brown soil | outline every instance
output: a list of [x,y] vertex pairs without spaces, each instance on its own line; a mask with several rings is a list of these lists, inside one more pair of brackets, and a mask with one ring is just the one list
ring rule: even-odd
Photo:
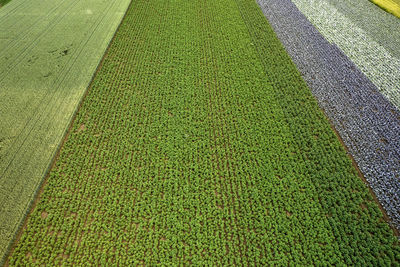
[[44,219],[46,219],[48,217],[48,213],[45,211],[44,210],[41,214],[41,218]]
[[85,124],[81,124],[77,131],[78,133],[82,131],[86,130],[86,128]]

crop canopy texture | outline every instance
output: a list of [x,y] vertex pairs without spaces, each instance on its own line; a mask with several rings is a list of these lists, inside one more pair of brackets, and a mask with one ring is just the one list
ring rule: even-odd
[[14,0],[0,9],[0,258],[2,257],[25,215],[63,136],[80,101],[129,3],[129,0],[113,0],[109,1],[93,0],[84,1],[74,0],[69,1],[59,0]]
[[85,99],[41,195],[9,260],[12,265],[42,264],[144,265],[257,265],[313,265],[391,264],[399,261],[400,253],[397,241],[365,185],[361,180],[334,132],[293,63],[255,2],[251,0],[201,0],[197,1],[175,0],[133,0]]

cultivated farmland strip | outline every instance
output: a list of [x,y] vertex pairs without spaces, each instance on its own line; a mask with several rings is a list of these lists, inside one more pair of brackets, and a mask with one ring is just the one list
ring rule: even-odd
[[394,226],[400,229],[400,216],[399,212],[400,202],[400,183],[398,178],[400,174],[400,111],[380,94],[378,89],[350,60],[337,46],[328,42],[297,8],[291,1],[259,0],[259,4],[275,31],[301,72],[319,103],[329,117],[356,161],[366,179],[392,220]]
[[358,27],[367,33],[367,35],[382,46],[394,56],[399,59],[400,57],[400,29],[400,19],[386,12],[370,1],[360,0],[329,0],[329,3],[337,9],[342,14],[352,21]]
[[[285,70],[275,63],[277,58],[288,56],[285,52],[279,55],[271,54],[271,46],[280,46],[280,44],[274,44],[268,38],[266,32],[266,27],[259,26],[266,23],[255,16],[247,15],[243,12],[246,21],[261,60],[264,64],[267,77],[273,78],[277,84],[287,84],[276,91],[283,109],[287,116],[287,121],[290,128],[296,141],[293,143],[298,145],[297,151],[304,151],[306,155],[306,166],[305,170],[307,175],[311,174],[311,178],[316,187],[320,203],[329,215],[333,204],[339,206],[347,208],[337,210],[344,213],[333,220],[330,218],[329,222],[334,229],[341,229],[338,231],[334,231],[336,241],[345,243],[350,247],[359,247],[360,249],[356,254],[360,259],[370,250],[362,245],[366,232],[363,233],[362,226],[359,228],[353,224],[352,230],[354,239],[349,239],[341,234],[345,232],[349,233],[346,224],[347,219],[345,213],[356,207],[352,201],[344,200],[348,197],[350,199],[354,197],[353,192],[350,188],[359,182],[349,180],[338,173],[337,176],[333,173],[339,168],[330,169],[331,175],[327,177],[322,178],[329,167],[325,163],[331,160],[328,158],[320,158],[327,152],[335,146],[334,142],[324,145],[314,146],[310,152],[306,147],[310,146],[306,136],[311,136],[313,132],[327,122],[318,117],[322,115],[319,111],[314,113],[311,107],[306,105],[312,103],[310,94],[302,90],[292,90],[297,87],[288,86],[289,79],[298,75],[288,74],[289,70]],[[354,251],[351,249],[340,249],[341,252],[347,264],[354,264],[358,259],[352,259]],[[311,130],[307,127],[303,129],[295,125],[309,120],[312,125]],[[324,163],[325,168],[321,168],[319,164],[321,164],[309,159],[317,159]],[[344,188],[350,186],[348,189],[341,192],[337,192],[338,188]],[[279,69],[280,75],[273,75],[275,69]],[[317,134],[314,139],[319,140],[320,134]],[[243,4],[242,11],[248,9]],[[297,81],[299,87],[302,81]],[[315,156],[307,155],[309,152]],[[342,198],[337,196],[342,194]],[[277,66],[272,69],[271,66]],[[355,182],[353,185],[348,184]],[[312,131],[307,133],[308,130]]]
[[[60,12],[66,15],[71,7],[73,7],[80,1],[75,1],[67,2],[63,1],[59,2],[55,1],[42,1],[38,6],[30,7],[31,2],[28,2],[24,9],[30,10],[30,16],[21,16],[17,15],[22,11],[18,9],[18,5],[15,9],[18,13],[6,19],[3,18],[1,22],[5,29],[0,34],[1,46],[5,48],[0,51],[0,56],[2,59],[3,64],[1,65],[2,71],[9,70],[9,64],[19,62],[15,56],[19,56],[18,52],[23,54],[22,49],[26,49],[28,43],[33,44],[44,33],[50,28],[56,25],[62,16],[60,16]],[[15,16],[22,17],[15,21]],[[9,14],[5,10],[4,14]]]
[[329,41],[336,44],[356,65],[379,89],[381,93],[387,97],[399,110],[400,106],[400,58],[395,57],[386,49],[372,38],[361,28],[357,27],[354,23],[331,4],[324,0],[313,0],[309,1],[299,0],[292,0],[299,9],[324,36]]
[[129,9],[79,110],[60,154],[48,176],[42,192],[8,260],[9,265],[47,264],[135,265],[272,265],[396,264],[400,258],[398,242],[368,190],[359,177],[350,160],[290,58],[255,2],[251,0],[207,0],[195,1],[173,0],[134,0]]
[[[25,28],[3,31],[11,32],[14,37],[0,44],[6,49],[10,43],[13,47],[1,56],[5,58],[0,65],[2,73],[0,85],[1,118],[0,125],[0,188],[2,193],[0,197],[1,205],[0,228],[0,255],[4,255],[40,184],[78,104],[88,85],[95,70],[127,7],[129,1],[109,1],[105,6],[102,1],[92,0],[90,1],[56,1],[56,5],[49,5],[47,10],[43,9],[41,13],[50,20],[36,21],[37,16],[30,16],[22,6],[20,11],[7,17],[7,24],[20,18],[30,17],[37,22],[29,24],[33,29],[24,37]],[[7,6],[19,5],[18,0],[12,2]]]

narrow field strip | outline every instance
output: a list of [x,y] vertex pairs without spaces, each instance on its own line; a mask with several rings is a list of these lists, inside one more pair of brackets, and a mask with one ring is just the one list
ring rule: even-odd
[[360,28],[371,38],[382,46],[394,56],[399,59],[400,57],[400,30],[396,30],[400,28],[400,19],[386,12],[368,0],[328,0],[330,4],[334,6],[338,11],[352,21],[353,24]]
[[[0,38],[0,74],[0,150],[0,255],[3,257],[36,192],[54,155],[77,106],[92,77],[94,72],[130,1],[110,1],[105,4],[98,0],[85,1],[25,1],[27,8],[15,0],[6,7],[14,12],[6,16],[1,16],[4,9],[0,10],[1,35],[8,38]],[[29,9],[29,5],[36,3],[36,8]],[[13,22],[17,22],[16,28],[11,26]]]
[[249,265],[372,264],[397,264],[400,259],[398,240],[384,220],[381,212],[355,170],[350,160],[293,63],[255,2],[251,0],[208,0],[194,1],[172,0],[133,0],[75,119],[68,137],[45,183],[43,191],[7,261],[8,265],[77,264],[133,266],[137,264],[154,265]]
[[293,0],[297,7],[324,36],[329,41],[337,45],[356,65],[379,89],[381,93],[387,97],[399,110],[400,108],[400,59],[394,56],[382,46],[371,38],[363,29],[358,27],[352,23],[351,19],[348,18],[326,0],[313,0],[309,1],[301,0]]
[[400,230],[400,182],[398,178],[400,174],[400,111],[387,100],[364,74],[345,56],[341,50],[327,41],[290,0],[259,0],[258,2],[264,13],[310,87],[318,102],[332,121],[377,197],[389,215],[395,227]]

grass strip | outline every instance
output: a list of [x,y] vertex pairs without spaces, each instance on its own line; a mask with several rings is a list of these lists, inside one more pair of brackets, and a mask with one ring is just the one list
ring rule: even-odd
[[393,56],[400,59],[400,50],[397,48],[400,47],[400,31],[395,30],[400,27],[400,20],[396,17],[386,12],[372,2],[363,0],[328,0],[328,2],[344,15],[352,21],[353,25],[361,29],[371,38],[382,46]]
[[171,265],[188,264],[201,265],[334,264],[369,263],[394,264],[400,260],[398,243],[365,185],[358,176],[349,158],[292,62],[256,4],[250,0],[152,1],[134,0],[74,121],[71,131],[48,178],[43,191],[8,261],[9,265],[44,264],[117,264],[124,266],[139,264],[153,265],[160,264]]

